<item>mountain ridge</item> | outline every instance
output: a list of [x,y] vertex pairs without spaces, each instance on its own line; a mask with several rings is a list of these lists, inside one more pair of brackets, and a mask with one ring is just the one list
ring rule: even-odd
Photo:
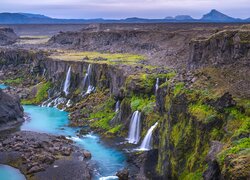
[[185,22],[201,22],[227,23],[231,22],[234,23],[246,23],[250,22],[250,18],[243,19],[231,17],[216,10],[217,9],[213,9],[208,13],[203,15],[201,19],[197,19],[192,18],[190,15],[178,15],[174,17],[168,16],[166,18],[158,19],[151,19],[135,17],[130,17],[123,19],[105,19],[101,18],[89,19],[61,19],[49,17],[41,14],[23,13],[12,13],[6,12],[0,13],[0,24],[72,24],[77,23],[81,24],[88,23],[158,23]]

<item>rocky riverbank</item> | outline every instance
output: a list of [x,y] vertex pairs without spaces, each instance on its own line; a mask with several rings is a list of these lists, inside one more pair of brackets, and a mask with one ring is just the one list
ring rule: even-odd
[[1,141],[0,146],[0,164],[7,164],[20,169],[23,174],[29,179],[72,179],[76,180],[81,179],[91,179],[91,169],[88,164],[88,159],[92,157],[90,153],[75,146],[74,146],[72,141],[67,139],[63,136],[54,136],[46,134],[26,131],[22,131],[10,135],[6,138]]

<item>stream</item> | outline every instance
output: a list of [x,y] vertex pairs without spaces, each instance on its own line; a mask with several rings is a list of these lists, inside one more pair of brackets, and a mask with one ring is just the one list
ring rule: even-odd
[[[21,127],[21,130],[33,131],[43,133],[47,133],[55,135],[63,135],[73,140],[78,146],[91,152],[92,156],[91,160],[94,164],[95,169],[93,175],[93,179],[108,180],[114,179],[118,179],[115,175],[117,171],[125,167],[125,163],[126,159],[124,154],[120,151],[108,146],[102,142],[100,138],[97,134],[91,133],[81,137],[81,138],[78,137],[76,132],[79,128],[73,128],[68,126],[69,123],[68,114],[67,112],[58,110],[59,109],[48,107],[43,107],[31,105],[25,105],[24,108],[25,113],[28,113],[29,119],[25,121]],[[7,173],[7,169],[3,169],[0,165],[0,179],[5,176],[2,175],[1,171]],[[21,175],[19,172],[20,176],[9,180],[17,180],[21,179]]]

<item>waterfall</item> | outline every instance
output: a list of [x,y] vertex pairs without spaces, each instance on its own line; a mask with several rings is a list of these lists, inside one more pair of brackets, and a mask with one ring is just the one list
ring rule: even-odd
[[43,75],[41,76],[45,77],[46,69],[44,67],[43,71]]
[[159,87],[159,78],[156,79],[155,90],[155,94],[156,94]]
[[64,91],[67,96],[69,92],[70,83],[71,73],[71,65],[68,70],[64,84],[64,86],[63,91]]
[[88,66],[87,73],[85,75],[83,82],[83,88],[87,87],[87,90],[85,94],[90,94],[93,90],[94,92],[95,87],[93,86],[91,82],[92,76],[92,67],[90,63]]
[[118,112],[120,107],[120,102],[119,99],[116,103],[115,108],[115,112]]
[[135,111],[132,116],[130,124],[128,137],[127,139],[129,143],[136,144],[139,142],[140,136],[140,125],[141,113],[139,111]]
[[149,130],[148,130],[146,135],[142,142],[142,144],[140,146],[139,150],[145,150],[143,151],[149,150],[151,149],[152,135],[153,131],[158,124],[158,122],[157,122],[152,126],[151,126]]

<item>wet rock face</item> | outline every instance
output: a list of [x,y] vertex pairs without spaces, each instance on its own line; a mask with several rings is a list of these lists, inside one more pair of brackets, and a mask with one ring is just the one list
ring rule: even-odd
[[13,97],[5,93],[0,90],[0,131],[14,128],[18,127],[24,120],[23,117],[23,109],[20,103],[20,101],[17,97]]
[[[78,172],[75,176],[70,177],[70,179],[91,179],[90,170],[85,159],[90,159],[92,155],[88,152],[83,150],[73,145],[72,146],[72,141],[67,139],[63,136],[51,136],[51,135],[32,132],[25,131],[21,131],[13,134],[3,140],[0,144],[0,164],[8,164],[18,168],[27,176],[33,176],[38,177],[34,179],[63,179],[65,174],[70,174],[71,168],[73,164]],[[54,173],[49,171],[54,168],[57,168],[58,172]],[[65,173],[60,173],[59,171],[63,172]]]
[[7,45],[9,45],[15,43],[18,38],[18,36],[14,33],[13,29],[9,28],[4,28],[0,27],[0,46]]

